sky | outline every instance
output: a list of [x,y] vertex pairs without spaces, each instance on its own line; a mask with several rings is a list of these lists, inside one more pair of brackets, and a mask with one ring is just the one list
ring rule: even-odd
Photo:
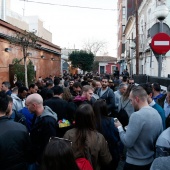
[[[97,55],[101,55],[104,53],[108,53],[109,56],[116,57],[117,51],[117,0],[30,0],[26,1],[18,0],[11,0],[11,9],[21,15],[29,16],[34,15],[38,15],[43,22],[45,28],[52,32],[52,42],[62,48],[77,49],[82,49],[84,45],[87,41],[93,42],[95,41],[102,42],[106,42],[106,49]],[[79,6],[77,7],[67,7],[69,6]],[[92,9],[94,8],[102,8],[100,9]],[[41,3],[34,3],[36,2],[43,2]],[[89,7],[87,8],[80,8],[82,7]],[[47,4],[41,4],[45,2]],[[68,6],[61,6],[66,5]]]

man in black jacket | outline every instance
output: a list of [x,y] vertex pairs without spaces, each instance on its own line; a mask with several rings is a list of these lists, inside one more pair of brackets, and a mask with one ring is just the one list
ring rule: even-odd
[[43,106],[43,100],[41,96],[39,94],[35,93],[30,95],[29,95],[26,100],[26,105],[28,109],[30,112],[35,114],[35,119],[33,122],[32,128],[30,134],[31,139],[34,153],[33,152],[32,156],[35,156],[35,162],[38,162],[39,165],[41,162],[42,155],[45,148],[45,147],[49,141],[50,137],[55,136],[57,136],[56,132],[57,124],[57,114],[51,110],[48,106]]
[[98,88],[97,95],[98,95],[100,99],[104,99],[106,101],[108,109],[108,113],[109,115],[113,112],[115,111],[115,96],[113,90],[108,87],[108,79],[105,77],[103,77],[101,83],[102,86],[99,90]]
[[6,115],[6,111],[8,107],[9,101],[9,99],[5,93],[1,92],[0,93],[0,169],[3,170],[26,170],[27,168],[27,164],[31,155],[30,150],[31,152],[31,145],[29,135],[25,126],[19,123],[10,120]]
[[[55,113],[57,113],[58,120],[66,119],[70,121],[71,120],[73,120],[73,116],[72,118],[73,115],[69,115],[72,114],[67,112],[71,109],[68,108],[68,102],[62,99],[63,92],[63,88],[59,86],[57,86],[53,88],[54,96],[52,98],[45,101],[44,101],[43,105],[46,106],[50,107]],[[76,109],[75,106],[74,108]]]

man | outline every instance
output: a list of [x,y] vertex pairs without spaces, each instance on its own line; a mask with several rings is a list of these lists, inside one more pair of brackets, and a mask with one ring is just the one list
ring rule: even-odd
[[147,84],[140,84],[140,86],[144,88],[146,91],[148,96],[147,101],[148,99],[148,104],[152,107],[157,110],[160,115],[162,119],[163,130],[164,128],[165,130],[165,115],[164,111],[160,105],[159,105],[152,99],[153,95],[152,86],[151,85],[146,83]]
[[[27,168],[27,164],[31,156],[30,150],[31,146],[29,135],[27,131],[26,127],[19,123],[12,121],[6,116],[6,112],[8,107],[9,102],[9,98],[7,96],[4,92],[0,92],[0,169],[3,170],[26,170]],[[10,109],[9,112],[11,112]]]
[[128,78],[125,74],[122,78],[122,83],[127,84],[128,84]]
[[89,103],[87,104],[91,104],[91,101],[93,94],[94,89],[89,85],[85,85],[84,87],[83,85],[81,97],[80,95],[75,97],[74,100],[75,104],[78,106],[82,104]]
[[10,83],[6,81],[2,83],[2,85],[1,90],[5,92],[7,95],[11,96],[11,92],[12,93],[10,89]]
[[124,83],[121,83],[119,86],[118,90],[114,92],[115,96],[115,104],[116,110],[115,108],[116,112],[118,112],[118,108],[120,99],[122,95],[126,92],[128,85]]
[[36,119],[34,120],[30,134],[31,139],[33,146],[33,151],[34,151],[33,155],[35,158],[35,162],[38,162],[40,165],[43,152],[46,145],[49,141],[49,138],[52,136],[56,136],[57,120],[57,114],[51,110],[48,106],[43,106],[43,101],[42,97],[38,94],[34,93],[34,94],[29,95],[26,100],[26,105],[29,111],[34,114]]
[[35,84],[30,84],[29,87],[27,94],[27,96],[34,93],[37,93],[38,89],[38,86]]
[[17,112],[23,108],[24,106],[25,108],[25,100],[27,95],[28,89],[25,87],[23,86],[19,88],[18,91],[18,95],[12,95],[13,101],[13,110]]
[[161,92],[161,87],[159,83],[154,83],[152,84],[153,92],[153,100],[157,103],[163,108],[165,97],[166,99],[166,95],[162,93]]
[[112,80],[110,78],[109,83],[108,87],[109,86],[114,92],[115,90],[115,86]]
[[88,81],[88,77],[86,75],[85,77],[84,75],[83,80],[81,83],[82,86],[87,85],[89,85]]
[[80,95],[82,88],[81,83],[79,82],[75,82],[73,85],[73,91],[72,92],[70,91],[73,97],[74,95],[74,97]]
[[128,83],[130,85],[134,85],[135,83],[133,78],[129,78]]
[[115,96],[113,90],[108,87],[108,79],[105,77],[103,77],[101,83],[102,87],[98,89],[100,90],[97,91],[97,95],[100,97],[98,98],[105,99],[107,104],[108,110],[108,114],[112,114],[110,113],[115,110]]
[[126,162],[124,166],[124,170],[149,170],[151,164],[154,159],[154,149],[155,143],[158,137],[162,131],[162,121],[160,116],[158,112],[153,108],[148,105],[147,99],[147,95],[146,91],[140,86],[136,86],[138,87],[134,87],[130,93],[129,99],[130,99],[135,111],[130,117],[129,123],[127,127],[126,132],[124,131],[120,122],[119,121],[115,122],[115,125],[118,129],[121,141],[127,149],[126,160]]
[[100,81],[96,81],[96,84],[94,88],[94,93],[96,94],[99,89],[101,88],[101,82]]
[[69,113],[67,112],[68,106],[68,105],[67,101],[63,100],[62,98],[63,92],[63,88],[59,86],[58,87],[54,87],[53,89],[54,95],[51,99],[46,100],[43,105],[46,106],[50,107],[56,114],[57,112],[58,120],[66,119],[69,119],[68,115]]
[[47,95],[47,94],[49,91],[50,90],[54,87],[54,83],[51,79],[50,81],[46,82],[46,86],[42,88],[41,92],[40,93],[41,97],[42,95],[43,100],[46,100],[48,98]]
[[73,89],[74,79],[70,79],[69,84],[69,88],[71,95],[73,93]]

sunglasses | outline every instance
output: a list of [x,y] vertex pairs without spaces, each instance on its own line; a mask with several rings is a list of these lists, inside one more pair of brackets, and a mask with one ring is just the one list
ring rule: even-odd
[[134,85],[136,83],[128,83]]
[[49,142],[54,141],[63,141],[69,145],[72,146],[72,141],[71,141],[67,139],[56,137],[50,137]]

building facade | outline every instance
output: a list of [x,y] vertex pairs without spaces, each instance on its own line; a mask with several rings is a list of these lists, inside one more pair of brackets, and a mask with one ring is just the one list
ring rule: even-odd
[[[41,38],[40,37],[36,43],[36,44],[35,48],[29,48],[28,51],[28,59],[31,60],[34,66],[35,74],[35,78],[38,79],[38,77],[42,76],[44,78],[50,75],[57,76],[61,75],[60,74],[61,53],[61,48],[58,46],[51,43]],[[23,51],[22,47],[17,44],[14,44],[10,42],[10,38],[12,37],[16,37],[17,32],[18,33],[23,34],[24,30],[23,30],[12,25],[2,20],[0,20],[0,84],[4,81],[8,81],[12,82],[14,77],[11,76],[12,72],[10,69],[10,65],[12,65],[13,61],[15,58],[20,59],[24,58],[23,57]],[[6,50],[9,49],[11,50]]]
[[[159,25],[159,20],[157,19],[155,15],[155,11],[157,7],[158,6],[162,4],[166,4],[167,7],[170,8],[170,1],[166,0],[145,0],[137,1],[138,3],[138,8],[137,6],[138,12],[138,35],[136,35],[136,28],[135,1],[137,0],[127,0],[125,1],[122,0],[118,1],[118,7],[119,17],[118,19],[119,27],[118,31],[123,33],[118,33],[119,38],[118,41],[118,59],[120,67],[120,73],[122,69],[128,69],[131,75],[136,74],[136,38],[138,37],[139,46],[138,44],[139,53],[139,74],[145,74],[153,76],[158,76],[158,57],[152,51],[150,44],[153,36],[152,35],[153,33],[152,28],[157,22]],[[162,65],[161,77],[167,77],[170,72],[170,67],[169,69],[168,65],[170,61],[169,55],[170,57],[170,52],[167,52],[165,56],[163,56]],[[170,14],[162,21],[165,23],[169,26],[170,26]],[[125,18],[125,22],[124,23],[122,18],[122,22],[119,21],[121,17],[119,16],[121,15]],[[120,28],[121,24],[122,26],[122,31]],[[126,48],[120,48],[124,46]],[[124,11],[125,9],[125,12],[121,12]]]
[[101,74],[106,74],[104,73],[110,74],[114,74],[114,73],[117,68],[117,58],[108,56],[96,56],[95,58],[95,62],[96,60],[99,64],[98,73]]

